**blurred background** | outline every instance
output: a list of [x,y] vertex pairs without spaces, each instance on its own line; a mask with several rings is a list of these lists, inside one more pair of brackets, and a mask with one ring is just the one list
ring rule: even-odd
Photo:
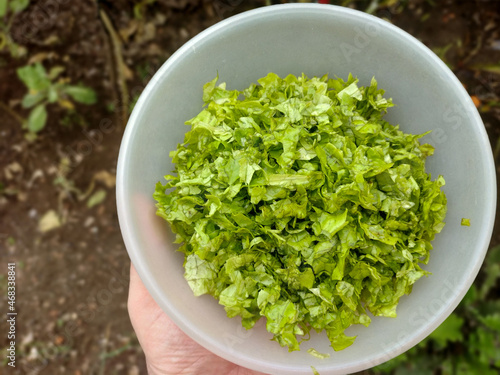
[[[17,275],[17,361],[15,370],[7,366],[8,330],[6,319],[0,321],[0,374],[146,374],[143,354],[130,324],[126,308],[129,262],[118,225],[114,192],[117,155],[127,119],[145,85],[165,60],[189,39],[220,20],[250,9],[292,1],[240,0],[77,0],[0,0],[0,305],[2,314],[7,311],[7,262],[15,262]],[[488,0],[453,1],[449,0],[382,0],[360,1],[321,1],[322,2],[359,9],[399,26],[426,44],[453,70],[469,93],[485,124],[497,163],[500,151],[500,1]],[[500,374],[500,230],[497,222],[486,260],[475,283],[454,313],[428,338],[405,354],[364,374]]]

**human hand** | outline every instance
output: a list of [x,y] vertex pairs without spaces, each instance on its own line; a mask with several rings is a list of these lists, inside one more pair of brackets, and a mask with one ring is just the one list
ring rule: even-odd
[[261,375],[261,373],[246,369],[217,356],[204,348],[191,339],[178,328],[155,302],[142,282],[133,265],[131,265],[128,305],[129,316],[141,346],[145,354],[149,375],[199,374],[208,375]]

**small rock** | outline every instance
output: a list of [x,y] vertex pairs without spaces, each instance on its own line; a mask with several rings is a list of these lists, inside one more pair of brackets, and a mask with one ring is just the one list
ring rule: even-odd
[[182,39],[187,39],[189,37],[189,33],[185,28],[181,28],[179,31],[179,33]]
[[28,334],[24,336],[21,342],[21,347],[23,347],[30,344],[32,341],[33,343],[34,335],[32,331],[31,330]]
[[55,327],[56,323],[55,321],[52,321],[48,323],[46,327],[46,332],[53,332]]
[[60,319],[64,322],[66,322],[72,320],[76,320],[77,318],[77,314],[74,312],[67,312],[69,313],[65,313]]
[[57,174],[58,170],[56,166],[54,165],[50,166],[47,170],[47,172],[50,176],[51,175]]
[[38,214],[37,210],[34,208],[33,208],[29,210],[28,215],[31,219],[34,219]]
[[39,358],[39,353],[36,347],[32,347],[30,351],[28,356],[25,358],[28,360],[33,361]]
[[84,227],[90,227],[93,223],[94,225],[95,220],[94,217],[90,216],[86,218],[84,222]]

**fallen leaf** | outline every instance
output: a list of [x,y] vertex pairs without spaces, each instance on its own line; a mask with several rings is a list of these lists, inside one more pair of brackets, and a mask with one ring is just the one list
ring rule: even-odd
[[134,74],[132,70],[123,62],[120,64],[119,64],[121,71],[122,69],[123,76],[124,76],[126,80],[131,80],[134,76]]
[[103,215],[105,211],[105,207],[104,206],[100,206],[97,211],[98,216],[102,216]]
[[64,337],[60,335],[59,335],[55,337],[54,343],[58,346],[60,346],[64,341]]
[[59,105],[64,108],[69,110],[73,110],[74,108],[74,106],[72,102],[68,100],[62,99],[61,98],[58,102]]
[[116,183],[116,176],[113,174],[105,170],[101,170],[94,175],[94,179],[99,182],[103,183],[106,187],[111,188],[115,187]]
[[477,96],[473,95],[472,94],[471,98],[476,108],[479,108],[480,104],[481,106],[481,101]]
[[127,43],[132,35],[136,33],[137,29],[138,29],[139,23],[136,19],[132,19],[126,27],[119,30],[118,31],[118,32],[123,40]]
[[58,57],[57,53],[53,52],[41,52],[32,56],[28,61],[27,65],[29,65],[37,63],[42,62],[45,60],[51,60],[56,58],[57,57]]
[[3,188],[2,193],[4,195],[11,196],[15,196],[19,194],[20,192],[20,190],[16,188],[11,186],[8,186]]
[[451,20],[455,19],[456,15],[453,13],[449,13],[444,15],[443,14],[442,21],[443,23],[447,23]]
[[26,360],[30,361],[34,361],[38,359],[40,356],[40,355],[37,348],[34,346],[32,346],[28,355],[29,356],[25,356]]
[[472,69],[480,70],[480,71],[493,73],[494,74],[500,74],[500,64],[478,64],[473,66],[472,65]]
[[26,192],[19,191],[17,194],[17,198],[20,202],[24,202],[27,201],[28,196]]
[[163,52],[162,48],[157,44],[156,43],[152,43],[150,44],[149,44],[145,52],[146,55],[153,56],[157,56],[162,54]]
[[60,39],[57,35],[53,34],[46,38],[42,43],[43,45],[48,46],[56,44],[59,44],[61,40]]
[[103,202],[106,197],[107,194],[105,190],[101,189],[92,194],[90,197],[87,202],[87,207],[90,208],[91,208]]
[[155,16],[155,18],[153,21],[153,23],[157,26],[163,25],[167,20],[168,18],[166,14],[161,13],[157,13]]
[[23,151],[23,149],[22,145],[18,144],[14,144],[16,145],[12,145],[11,148],[15,151],[19,153]]
[[50,210],[45,213],[41,219],[40,219],[38,228],[40,232],[44,233],[57,228],[61,226],[62,224],[61,220],[57,213],[53,210]]
[[47,174],[52,175],[56,174],[58,173],[58,169],[56,165],[51,165],[51,166],[47,168]]
[[151,23],[146,23],[140,30],[135,39],[135,43],[143,44],[154,39],[156,35],[156,28],[154,24],[155,23],[149,22]]
[[4,173],[5,177],[7,180],[11,180],[14,178],[14,174],[21,173],[23,172],[23,169],[21,165],[17,162],[13,162],[5,167],[4,169]]
[[40,178],[44,179],[44,174],[42,170],[41,169],[37,169],[33,174],[30,179],[27,183],[26,185],[28,189],[31,189],[35,181]]

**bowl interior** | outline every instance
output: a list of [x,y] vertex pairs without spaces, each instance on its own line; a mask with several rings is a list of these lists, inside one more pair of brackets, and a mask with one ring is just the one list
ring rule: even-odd
[[[456,306],[473,281],[483,260],[491,236],[496,200],[495,172],[488,139],[479,115],[459,81],[437,57],[414,38],[386,22],[360,12],[332,6],[297,4],[262,8],[225,20],[195,37],[174,54],[155,75],[137,103],[126,130],[119,156],[117,199],[121,228],[128,251],[145,284],[159,304],[186,333],[213,352],[241,365],[265,372],[277,374],[311,373],[311,364],[322,374],[337,374],[361,370],[388,360],[419,342],[443,321]],[[289,353],[270,338],[262,321],[251,332],[241,328],[240,320],[227,318],[222,307],[210,296],[194,297],[183,277],[183,255],[174,251],[173,238],[165,222],[155,216],[153,193],[155,184],[174,169],[168,154],[182,141],[187,128],[183,123],[202,110],[202,85],[219,74],[220,82],[227,82],[228,88],[241,90],[270,72],[283,76],[304,73],[309,76],[336,75],[345,79],[350,72],[359,78],[362,85],[368,85],[373,75],[396,105],[385,118],[406,132],[421,133],[432,130],[423,140],[436,147],[435,155],[428,159],[427,168],[434,178],[440,174],[445,177],[448,202],[447,226],[435,240],[430,262],[425,268],[434,274],[416,283],[412,295],[401,298],[397,318],[374,318],[370,327],[351,327],[347,333],[359,336],[352,346],[338,353],[332,352],[325,334],[313,334],[310,341],[302,343],[302,351]],[[306,353],[310,346],[332,356],[321,361]],[[471,227],[460,226],[461,217],[470,219]]]

